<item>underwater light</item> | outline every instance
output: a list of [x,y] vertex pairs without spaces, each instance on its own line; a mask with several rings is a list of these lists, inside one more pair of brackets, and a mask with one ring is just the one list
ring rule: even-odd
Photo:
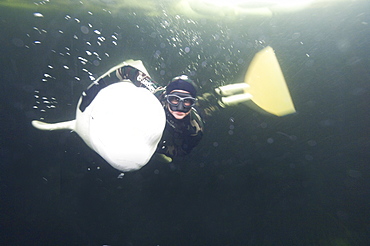
[[202,3],[220,6],[228,6],[232,5],[244,8],[253,8],[270,7],[276,5],[289,6],[304,5],[312,3],[315,0],[201,0]]
[[189,14],[193,14],[195,16],[205,16],[232,17],[263,16],[268,17],[278,13],[287,13],[302,10],[310,6],[314,3],[320,1],[333,1],[331,0],[183,0],[179,2],[179,7],[182,11],[186,10]]

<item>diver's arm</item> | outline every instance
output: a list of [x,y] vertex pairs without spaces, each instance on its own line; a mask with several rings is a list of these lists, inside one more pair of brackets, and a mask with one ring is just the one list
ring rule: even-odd
[[142,71],[130,65],[124,65],[116,70],[114,73],[115,73],[114,77],[118,78],[120,82],[121,81],[127,79],[131,81],[132,83],[138,87],[142,87],[147,89],[157,97],[159,98],[162,93],[165,89],[165,88],[161,86],[148,75]]
[[92,100],[93,100],[100,90],[112,84],[126,80],[130,80],[132,83],[138,87],[143,87],[147,89],[151,92],[157,97],[159,97],[165,89],[157,84],[157,83],[146,74],[140,70],[130,65],[123,63],[123,65],[114,67],[93,82],[82,95],[82,100],[79,108],[83,112],[87,106],[89,106]]
[[143,87],[147,89],[151,92],[153,93],[160,87],[151,77],[140,70],[132,66],[128,65],[129,66],[124,66],[118,69],[117,72],[117,76],[121,77],[123,79],[128,79],[138,87]]

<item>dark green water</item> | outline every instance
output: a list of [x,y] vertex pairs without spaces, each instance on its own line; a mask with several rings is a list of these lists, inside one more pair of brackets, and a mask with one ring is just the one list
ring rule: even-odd
[[[1,7],[0,21],[1,29],[0,151],[0,245],[277,245],[368,245],[370,241],[370,141],[369,137],[370,69],[370,5],[365,1],[357,1],[274,16],[270,18],[252,17],[238,18],[232,21],[223,19],[195,18],[161,12],[155,16],[132,8],[109,12],[98,6],[76,4],[73,8],[53,8],[53,2],[26,9]],[[243,106],[228,108],[219,112],[207,121],[204,139],[190,155],[171,164],[151,162],[141,169],[118,178],[119,173],[86,146],[76,134],[68,132],[42,132],[32,128],[30,120],[42,118],[50,122],[73,119],[79,95],[91,82],[90,76],[97,77],[116,64],[130,58],[142,60],[153,78],[164,85],[175,75],[184,73],[192,76],[201,88],[201,92],[206,92],[219,85],[240,82],[254,54],[268,44],[275,49],[297,110],[296,114],[281,118],[261,114]]]

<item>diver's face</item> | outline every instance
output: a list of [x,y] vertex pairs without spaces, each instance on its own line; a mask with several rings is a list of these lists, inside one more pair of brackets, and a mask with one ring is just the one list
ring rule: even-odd
[[[167,105],[169,111],[174,117],[176,119],[180,120],[184,118],[188,115],[189,115],[191,111],[191,106],[187,112],[184,112],[184,110],[179,111],[175,109],[176,110],[172,110],[170,105],[168,102]],[[184,94],[185,96],[189,95],[187,96],[191,97],[190,93],[186,91],[182,90],[174,90],[169,94],[173,93],[177,93]]]

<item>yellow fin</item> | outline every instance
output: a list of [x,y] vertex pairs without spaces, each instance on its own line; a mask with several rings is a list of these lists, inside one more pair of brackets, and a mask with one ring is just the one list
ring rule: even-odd
[[279,116],[284,116],[296,112],[285,80],[279,64],[273,49],[269,46],[268,46],[256,54],[251,63],[245,76],[244,82],[248,84],[250,88],[245,89],[245,93],[250,93],[252,96],[251,100],[258,106],[269,113]]

